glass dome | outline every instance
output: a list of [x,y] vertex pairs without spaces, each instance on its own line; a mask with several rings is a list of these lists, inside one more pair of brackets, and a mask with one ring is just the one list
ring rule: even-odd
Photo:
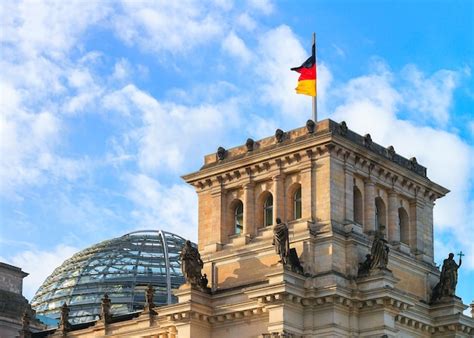
[[70,323],[75,324],[99,319],[101,298],[107,292],[111,300],[111,314],[122,314],[137,311],[143,309],[145,301],[145,291],[148,284],[152,284],[155,289],[154,304],[159,305],[169,304],[176,301],[171,291],[185,282],[181,271],[179,257],[180,251],[185,242],[182,237],[163,231],[136,231],[123,236],[102,242],[77,253],[68,259],[49,276],[38,290],[32,300],[32,306],[39,315],[43,315],[53,318],[59,318],[61,305],[66,302],[70,308]]

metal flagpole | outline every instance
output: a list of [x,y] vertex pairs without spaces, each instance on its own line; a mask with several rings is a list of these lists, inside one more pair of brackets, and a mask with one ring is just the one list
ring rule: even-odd
[[[313,112],[313,120],[316,124],[317,120],[317,77],[316,75],[315,84],[315,94],[316,94],[313,98],[313,104],[312,102]],[[315,62],[315,72],[316,70],[316,35],[313,31],[313,44],[315,47],[315,56],[314,54]]]

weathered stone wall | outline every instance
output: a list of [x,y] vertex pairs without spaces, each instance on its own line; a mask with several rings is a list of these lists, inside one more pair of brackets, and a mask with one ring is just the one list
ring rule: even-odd
[[22,295],[23,278],[29,274],[23,272],[21,269],[4,263],[0,263],[0,289]]

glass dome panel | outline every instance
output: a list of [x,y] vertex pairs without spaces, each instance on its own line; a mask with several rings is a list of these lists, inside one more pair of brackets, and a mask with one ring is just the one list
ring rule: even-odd
[[176,297],[172,296],[171,289],[177,288],[185,281],[180,268],[179,254],[185,242],[182,237],[163,231],[137,231],[126,235],[99,243],[77,253],[68,259],[49,276],[38,290],[32,300],[32,305],[38,314],[58,319],[61,305],[65,302],[70,306],[70,322],[74,324],[99,319],[101,298],[107,292],[111,300],[112,314],[121,314],[142,309],[145,302],[145,291],[148,284],[152,284],[155,289],[154,304],[161,305],[176,302]]

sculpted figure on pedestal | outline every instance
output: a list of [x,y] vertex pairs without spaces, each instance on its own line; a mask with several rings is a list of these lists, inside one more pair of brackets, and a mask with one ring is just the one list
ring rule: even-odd
[[387,242],[384,238],[383,233],[383,228],[380,230],[375,232],[375,236],[372,244],[371,251],[371,257],[370,268],[373,269],[373,268],[386,269],[388,262],[388,258],[389,248]]
[[284,265],[286,265],[288,261],[288,257],[290,249],[289,248],[289,234],[288,227],[286,223],[282,223],[280,218],[276,218],[276,223],[278,223],[274,226],[273,233],[273,239],[272,243],[275,247],[275,251],[280,257],[280,262]]
[[358,276],[365,276],[369,274],[371,266],[372,260],[371,255],[369,254],[366,255],[366,259],[364,262],[360,263],[359,264],[358,272]]
[[453,253],[449,254],[448,258],[443,261],[442,269],[440,276],[440,280],[434,288],[432,293],[432,297],[431,302],[435,301],[443,297],[454,297],[458,278],[458,270],[462,263],[462,258],[463,254],[460,252],[459,264],[456,264]]
[[111,315],[111,301],[107,293],[106,292],[101,300],[101,319],[105,322],[103,323],[107,323],[110,321]]
[[185,278],[186,282],[194,286],[201,286],[202,282],[202,276],[201,271],[203,267],[203,263],[201,259],[200,255],[197,249],[192,246],[190,241],[188,239],[184,245],[180,254],[181,266],[182,272]]
[[384,229],[382,226],[381,229],[375,232],[374,239],[372,243],[371,249],[371,253],[366,255],[365,262],[359,263],[358,272],[358,276],[360,277],[369,275],[370,271],[375,268],[382,269],[387,269],[388,261],[389,248],[387,244],[388,243],[384,238],[383,233]]
[[151,284],[149,284],[146,290],[146,306],[150,309],[152,309],[155,305],[153,301],[154,295],[155,290]]
[[58,330],[62,332],[66,332],[70,330],[69,315],[70,310],[66,303],[63,303],[63,304],[61,307],[60,319],[59,324]]

